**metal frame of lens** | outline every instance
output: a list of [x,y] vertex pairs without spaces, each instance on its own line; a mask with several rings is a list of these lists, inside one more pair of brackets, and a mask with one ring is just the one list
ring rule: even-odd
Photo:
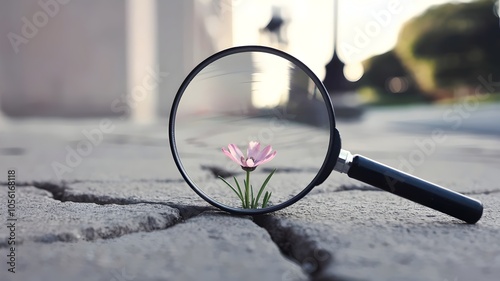
[[[332,171],[340,152],[341,146],[340,136],[336,127],[334,110],[331,100],[327,91],[323,84],[319,79],[306,65],[296,58],[282,51],[268,47],[252,45],[229,48],[217,53],[209,57],[196,66],[188,75],[181,85],[175,96],[170,114],[169,125],[169,139],[171,151],[176,165],[184,179],[195,192],[206,201],[212,205],[223,210],[234,214],[247,215],[258,215],[276,211],[284,208],[293,204],[302,198],[312,190],[316,186],[320,184],[329,176]],[[190,83],[196,76],[200,72],[206,67],[212,63],[222,58],[235,54],[245,52],[258,52],[276,55],[291,62],[305,72],[315,84],[321,93],[327,108],[330,124],[330,137],[328,150],[322,165],[314,179],[301,192],[285,202],[262,209],[244,209],[232,207],[222,204],[214,200],[201,189],[190,179],[185,170],[179,157],[176,145],[175,132],[175,124],[177,109],[183,94]]]

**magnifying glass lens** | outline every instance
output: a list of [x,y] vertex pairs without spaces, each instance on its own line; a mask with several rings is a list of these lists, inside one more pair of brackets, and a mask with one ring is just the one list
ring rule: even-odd
[[340,136],[336,128],[333,108],[326,89],[310,69],[297,59],[281,51],[261,46],[243,46],[229,49],[213,55],[198,65],[183,82],[174,100],[169,127],[170,144],[176,164],[186,181],[194,191],[212,205],[232,213],[254,215],[275,211],[294,203],[327,178],[332,170],[346,174],[350,177],[447,214],[469,223],[475,223],[481,218],[483,211],[482,202],[400,171],[368,158],[341,149]]
[[312,183],[325,162],[330,142],[330,128],[329,105],[325,102],[321,90],[302,67],[283,57],[263,52],[241,52],[218,58],[196,71],[182,93],[175,114],[175,144],[179,163],[188,182],[198,193],[223,206],[244,210],[274,208],[291,200],[312,187]]

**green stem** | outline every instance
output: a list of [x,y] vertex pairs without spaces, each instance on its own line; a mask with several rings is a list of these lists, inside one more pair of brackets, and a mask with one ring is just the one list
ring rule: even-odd
[[261,195],[269,181],[273,175],[276,171],[276,169],[274,169],[268,176],[261,187],[256,198],[255,208],[256,208]]
[[245,190],[245,194],[246,208],[250,208],[250,185],[249,181],[250,175],[250,171],[246,171],[246,177]]

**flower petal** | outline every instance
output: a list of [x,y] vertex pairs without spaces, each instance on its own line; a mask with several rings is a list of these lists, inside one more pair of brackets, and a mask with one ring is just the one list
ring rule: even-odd
[[272,149],[271,145],[268,145],[259,153],[257,157],[254,157],[254,161],[256,162],[260,162],[260,161],[265,159],[271,151]]
[[249,145],[247,151],[247,158],[251,158],[255,159],[257,157],[260,150],[260,143],[258,142],[252,141],[248,143],[250,144]]
[[268,156],[260,161],[256,161],[255,164],[255,166],[257,166],[261,165],[270,161],[275,157],[277,152],[275,151],[269,154],[268,155]]
[[229,144],[228,146],[229,150],[233,156],[237,159],[245,158],[243,154],[239,148],[234,144]]
[[233,161],[239,165],[241,166],[242,164],[242,162],[233,156],[233,154],[225,149],[226,148],[222,148],[223,153]]

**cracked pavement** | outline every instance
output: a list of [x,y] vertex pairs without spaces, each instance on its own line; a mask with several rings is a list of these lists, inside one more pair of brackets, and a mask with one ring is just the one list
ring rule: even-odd
[[[336,173],[294,205],[274,213],[255,217],[230,215],[214,208],[197,196],[182,179],[171,158],[165,125],[136,126],[125,123],[116,123],[116,130],[104,138],[103,142],[60,180],[50,165],[55,161],[64,161],[68,145],[73,145],[82,138],[81,130],[94,127],[99,121],[63,121],[9,122],[0,128],[0,169],[4,175],[0,180],[2,186],[6,187],[6,171],[15,167],[17,185],[16,274],[11,274],[6,263],[8,228],[0,227],[0,280],[107,280],[370,280],[497,280],[500,275],[500,218],[500,189],[497,178],[500,162],[499,118],[498,107],[486,106],[473,114],[458,130],[447,128],[439,117],[444,108],[395,109],[369,112],[360,122],[339,122],[338,127],[342,135],[344,148],[397,168],[415,147],[415,140],[428,137],[433,127],[445,129],[446,138],[422,164],[412,167],[415,175],[481,200],[485,207],[483,218],[475,225],[468,225],[450,217]],[[476,124],[485,114],[491,122],[482,127],[481,135],[468,129],[468,124]],[[6,220],[7,189],[0,193],[2,225]],[[284,172],[307,176],[310,171],[298,167]]]

